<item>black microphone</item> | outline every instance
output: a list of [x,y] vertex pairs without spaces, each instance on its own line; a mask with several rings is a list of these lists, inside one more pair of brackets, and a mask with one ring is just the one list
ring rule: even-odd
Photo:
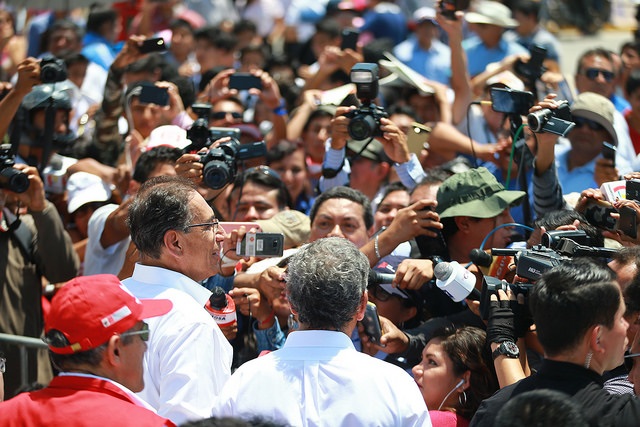
[[473,273],[462,267],[457,261],[451,262],[441,262],[435,267],[434,272],[436,279],[436,285],[454,301],[459,302],[467,298],[475,300],[480,300],[481,296],[480,292],[475,287],[476,279]]
[[395,274],[380,273],[374,270],[370,270],[368,280],[368,285],[391,284],[394,278],[395,278]]
[[478,248],[473,248],[470,252],[469,256],[471,261],[476,265],[482,267],[490,267],[493,261],[492,255]]

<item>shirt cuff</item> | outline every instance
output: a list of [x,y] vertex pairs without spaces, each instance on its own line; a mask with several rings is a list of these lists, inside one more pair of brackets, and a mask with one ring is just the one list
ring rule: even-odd
[[415,153],[411,153],[409,161],[402,163],[395,163],[395,169],[403,185],[411,190],[427,176]]
[[194,121],[186,112],[187,111],[182,111],[174,118],[171,124],[177,126],[178,126],[183,129],[187,129],[192,125]]

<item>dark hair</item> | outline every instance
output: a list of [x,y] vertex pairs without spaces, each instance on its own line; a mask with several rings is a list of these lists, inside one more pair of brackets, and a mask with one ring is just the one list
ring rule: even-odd
[[427,171],[427,175],[411,190],[410,194],[412,194],[419,188],[427,186],[432,186],[443,182],[451,176],[447,171],[439,167],[434,167]]
[[302,248],[290,258],[288,267],[286,288],[291,307],[297,312],[298,320],[309,329],[331,329],[341,331],[354,319],[362,300],[368,281],[369,263],[365,255],[352,243],[346,239],[338,237],[328,237],[317,240]]
[[180,425],[182,427],[288,427],[288,424],[272,420],[258,416],[254,416],[248,419],[245,419],[233,417],[214,417],[188,422]]
[[233,197],[236,189],[240,189],[241,191],[237,196],[239,201],[242,196],[242,190],[248,181],[249,182],[273,190],[273,189],[278,190],[277,199],[278,207],[281,211],[287,207],[291,208],[292,204],[291,197],[287,188],[277,172],[266,166],[259,166],[257,167],[249,168],[242,173],[237,175],[234,184],[234,188],[229,196],[229,201]]
[[264,62],[265,67],[269,63],[271,55],[267,46],[263,44],[257,44],[253,43],[243,47],[240,51],[240,61],[242,61],[245,55],[249,53],[258,53],[262,55]]
[[633,69],[629,75],[625,84],[625,91],[627,95],[630,95],[637,90],[640,86],[640,69]]
[[559,265],[545,272],[534,286],[529,298],[532,315],[537,328],[538,338],[547,356],[555,356],[578,345],[590,327],[601,324],[609,328],[613,327],[615,315],[620,306],[620,289],[614,281],[614,273],[606,266],[584,257],[564,261]]
[[178,18],[179,19],[175,19],[170,23],[169,28],[172,31],[177,29],[182,28],[186,29],[193,34],[194,32],[194,28],[192,24],[186,20]]
[[145,72],[152,73],[158,70],[162,70],[164,58],[160,54],[156,53],[152,53],[145,56],[126,66],[125,71],[131,73],[136,73]]
[[86,31],[89,32],[100,33],[100,30],[103,24],[108,23],[114,23],[118,19],[118,15],[117,11],[109,7],[105,6],[98,5],[92,7],[87,18],[86,26]]
[[246,19],[241,19],[233,25],[233,33],[236,35],[244,31],[249,31],[257,34],[257,25],[253,21]]
[[160,165],[165,163],[175,165],[176,161],[182,154],[182,150],[166,146],[158,146],[142,153],[136,162],[132,178],[139,183],[143,183],[147,181],[152,172]]
[[454,329],[450,327],[445,327],[435,332],[431,339],[440,339],[442,348],[452,362],[454,373],[457,377],[463,375],[466,371],[470,371],[469,389],[465,390],[467,398],[465,403],[455,408],[457,413],[468,419],[472,418],[479,406],[481,401],[491,396],[498,388],[498,381],[491,368],[485,345],[486,332],[476,327],[465,326],[458,329]]
[[539,22],[539,18],[541,6],[541,2],[532,0],[519,0],[514,4],[512,8],[512,12],[519,12],[529,17],[533,16]]
[[83,54],[79,53],[70,53],[59,58],[65,62],[66,67],[68,68],[73,65],[81,63],[82,64],[87,64],[90,62],[89,61]]
[[[69,371],[79,365],[83,365],[97,367],[101,362],[104,356],[104,352],[107,347],[107,342],[97,347],[86,351],[85,351],[68,354],[60,354],[49,351],[50,359],[55,368],[63,372]],[[61,332],[54,330],[50,330],[46,335],[47,339],[53,334],[58,334]]]
[[408,190],[401,181],[397,181],[389,184],[385,187],[382,196],[378,205],[378,206],[385,200],[388,195],[394,192],[401,191],[407,192],[408,195]]
[[195,85],[192,79],[185,76],[181,76],[177,75],[170,79],[171,82],[175,84],[178,90],[181,99],[183,104],[186,108],[192,105],[196,100],[196,92]]
[[277,144],[270,149],[269,150],[266,157],[268,165],[281,160],[288,156],[292,155],[294,153],[298,150],[302,149],[302,147],[296,143],[288,140],[280,140]]
[[309,128],[312,122],[318,118],[321,118],[326,117],[332,119],[333,117],[333,113],[332,115],[329,111],[322,109],[315,109],[309,116],[303,127],[303,133],[307,131]]
[[611,52],[609,50],[602,48],[594,48],[586,51],[579,57],[577,65],[577,70],[576,74],[580,74],[582,71],[582,65],[584,60],[589,57],[594,56],[602,56],[610,62],[614,68],[614,72],[617,73]]
[[509,399],[499,411],[495,419],[495,427],[518,427],[541,426],[568,427],[585,426],[589,424],[582,414],[582,409],[573,401],[569,395],[559,391],[548,389],[540,389],[525,392]]
[[373,226],[374,222],[370,199],[361,192],[353,188],[342,186],[334,187],[320,194],[316,199],[312,207],[309,215],[311,224],[313,224],[316,214],[324,202],[331,199],[345,199],[350,200],[362,206],[363,214],[363,218],[366,228],[369,229]]
[[327,35],[331,38],[338,38],[341,34],[341,28],[339,22],[334,18],[330,17],[326,17],[318,21],[315,25],[315,33],[322,33]]
[[204,40],[208,42],[210,46],[229,52],[233,51],[236,47],[238,42],[237,37],[233,34],[223,31],[220,28],[211,26],[198,29],[194,33],[194,40]]
[[396,115],[405,115],[411,117],[411,119],[415,121],[419,121],[418,117],[414,109],[407,105],[403,105],[395,104],[386,109],[389,116]]
[[82,28],[72,21],[68,19],[57,19],[52,25],[52,26],[47,29],[46,33],[46,37],[50,38],[53,33],[60,30],[70,30],[75,33],[78,41],[81,41],[84,34]]
[[554,230],[563,225],[571,225],[577,219],[580,223],[579,230],[583,230],[592,241],[592,246],[600,247],[604,246],[604,238],[598,229],[588,222],[584,215],[572,209],[560,209],[551,211],[545,213],[544,216],[537,218],[534,222],[535,228],[543,227],[547,230]]
[[189,180],[178,176],[161,176],[149,179],[141,187],[130,205],[127,223],[130,230],[131,238],[140,253],[155,259],[160,257],[165,233],[170,230],[188,230],[187,225],[193,223],[194,215],[190,208],[190,201],[198,195],[196,186]]

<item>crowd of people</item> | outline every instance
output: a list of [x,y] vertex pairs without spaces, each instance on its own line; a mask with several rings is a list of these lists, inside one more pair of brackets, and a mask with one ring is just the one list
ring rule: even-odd
[[[3,3],[0,12],[0,136],[0,261],[0,333],[42,339],[45,345],[25,350],[0,340],[0,426],[51,425],[317,426],[636,425],[640,419],[640,235],[640,39],[615,48],[598,44],[580,54],[571,85],[561,72],[562,55],[556,38],[540,24],[542,4],[537,0],[410,3],[402,0],[250,1],[138,0],[73,10],[18,11]],[[271,256],[245,255],[249,250],[278,249]],[[263,249],[259,232],[273,237]]]

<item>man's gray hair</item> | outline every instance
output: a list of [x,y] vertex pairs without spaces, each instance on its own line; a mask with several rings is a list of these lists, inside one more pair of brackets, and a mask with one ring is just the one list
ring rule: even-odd
[[368,283],[369,263],[367,257],[352,243],[344,238],[329,237],[320,239],[300,249],[292,258],[288,267],[287,293],[291,306],[298,314],[298,320],[309,329],[332,330],[342,330],[355,316]]

